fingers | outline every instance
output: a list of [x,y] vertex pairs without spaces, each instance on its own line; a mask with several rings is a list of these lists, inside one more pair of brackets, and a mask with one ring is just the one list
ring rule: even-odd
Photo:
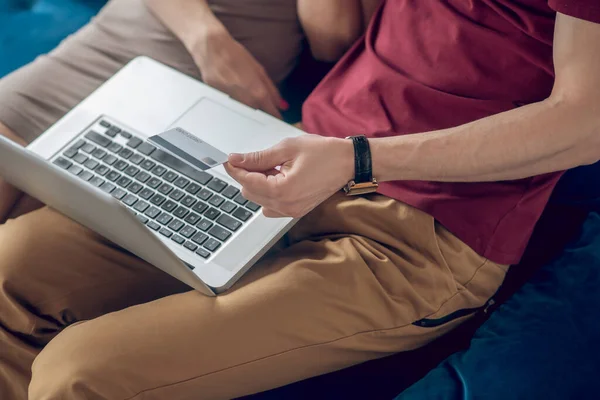
[[281,96],[279,91],[274,83],[263,68],[261,72],[262,72],[262,78],[268,91],[270,97],[272,102],[277,108],[285,111],[289,108],[288,104]]
[[290,156],[287,149],[283,145],[279,144],[271,148],[261,151],[244,154],[231,154],[229,157],[229,164],[235,167],[243,169],[247,171],[262,172],[270,171],[279,166],[291,160]]

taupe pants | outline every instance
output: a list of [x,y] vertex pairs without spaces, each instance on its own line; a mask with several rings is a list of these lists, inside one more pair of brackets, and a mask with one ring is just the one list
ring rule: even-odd
[[[44,207],[0,225],[0,399],[125,399],[218,399],[250,394],[394,353],[417,348],[440,336],[469,317],[451,318],[455,311],[481,307],[503,281],[507,267],[482,258],[426,214],[379,194],[351,199],[338,194],[303,219],[287,236],[281,247],[262,260],[227,293],[216,298],[205,297],[56,212]],[[36,136],[135,54],[147,54],[191,74],[198,74],[185,50],[135,1],[115,1],[95,22],[62,45],[53,55],[39,60],[0,83],[0,121],[27,139]],[[125,26],[136,25],[137,48],[122,47],[133,40]]]

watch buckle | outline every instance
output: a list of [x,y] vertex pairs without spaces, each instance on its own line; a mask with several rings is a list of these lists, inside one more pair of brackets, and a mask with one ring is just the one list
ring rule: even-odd
[[344,187],[344,191],[346,195],[351,196],[367,194],[375,192],[378,190],[379,185],[376,179],[374,179],[370,182],[356,183],[355,181],[351,181]]

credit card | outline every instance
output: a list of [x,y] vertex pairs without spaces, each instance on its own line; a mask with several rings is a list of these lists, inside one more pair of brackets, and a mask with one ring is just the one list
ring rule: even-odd
[[151,137],[148,140],[159,147],[162,150],[174,156],[184,162],[194,167],[203,171],[210,169],[225,163],[228,159],[228,155],[201,139],[189,132],[179,127]]

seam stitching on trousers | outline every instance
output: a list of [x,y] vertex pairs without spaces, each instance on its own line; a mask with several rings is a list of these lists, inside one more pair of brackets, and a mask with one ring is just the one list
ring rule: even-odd
[[[315,347],[329,345],[344,340],[358,336],[380,332],[385,332],[413,326],[414,321],[412,322],[397,326],[388,328],[363,331],[335,339],[319,343],[302,346],[272,354],[252,360],[223,368],[219,370],[205,373],[205,374],[193,377],[176,382],[148,389],[145,389],[123,400],[133,400],[137,397],[147,392],[178,385],[184,383],[199,379],[239,367],[262,361],[271,358],[296,351]],[[446,304],[462,292],[463,291],[457,291],[439,306],[437,310],[416,320],[426,319],[440,311],[443,307]],[[486,265],[487,265],[489,260],[486,259],[477,269],[471,279],[464,284],[466,285],[472,281],[479,270]]]

